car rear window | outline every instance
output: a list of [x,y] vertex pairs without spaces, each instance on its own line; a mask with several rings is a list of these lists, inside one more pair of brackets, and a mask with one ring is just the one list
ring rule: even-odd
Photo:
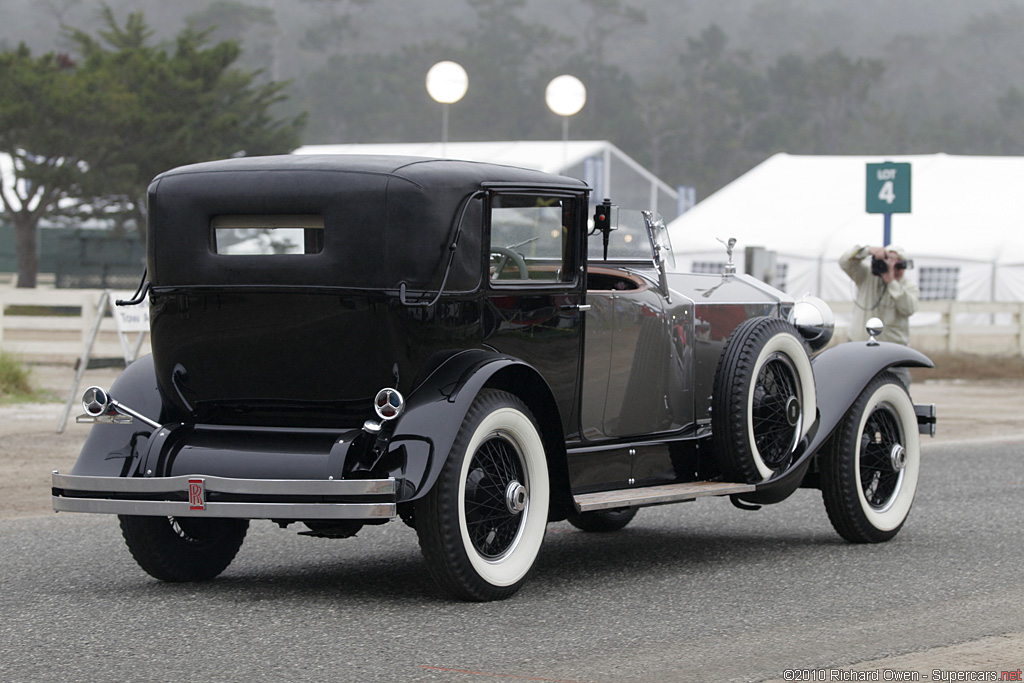
[[323,251],[323,239],[324,221],[320,215],[222,215],[211,218],[211,249],[217,255],[269,255],[292,254],[315,254]]

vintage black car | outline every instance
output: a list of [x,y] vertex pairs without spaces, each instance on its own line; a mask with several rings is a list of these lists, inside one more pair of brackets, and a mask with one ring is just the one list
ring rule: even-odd
[[853,542],[887,541],[901,529],[914,499],[920,466],[919,434],[934,432],[934,407],[915,405],[889,367],[932,365],[925,355],[884,342],[829,344],[832,316],[822,301],[794,299],[746,275],[676,273],[665,226],[653,213],[620,211],[607,200],[592,204],[588,187],[579,180],[522,169],[465,161],[374,156],[290,156],[224,160],[179,168],[156,177],[149,190],[148,273],[137,297],[149,295],[153,354],[129,366],[108,392],[94,386],[85,393],[83,421],[96,422],[71,473],[52,475],[55,510],[117,514],[129,549],[144,570],[163,581],[205,581],[223,572],[238,551],[252,518],[299,524],[307,535],[339,539],[398,518],[415,528],[430,574],[447,593],[466,600],[501,599],[518,591],[535,562],[549,521],[566,519],[588,532],[620,530],[644,506],[726,495],[744,509],[780,502],[801,486],[821,488],[827,513],[839,534]]

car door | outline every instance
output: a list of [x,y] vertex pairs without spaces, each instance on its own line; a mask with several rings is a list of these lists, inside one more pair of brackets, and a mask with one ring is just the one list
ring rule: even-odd
[[570,474],[575,490],[597,490],[653,481],[672,481],[685,475],[677,469],[669,446],[659,439],[677,432],[693,422],[692,342],[692,302],[672,299],[659,260],[668,245],[656,231],[657,225],[649,214],[620,212],[606,257],[601,238],[593,238],[589,255],[581,409],[581,442],[570,449]]
[[488,283],[484,309],[485,343],[499,351],[522,359],[537,369],[550,387],[560,410],[564,433],[575,436],[578,423],[577,399],[582,333],[583,274],[581,269],[584,238],[581,227],[587,203],[585,194],[554,190],[511,189],[491,190],[488,201]]
[[620,438],[668,431],[673,425],[668,406],[668,379],[673,352],[670,328],[666,321],[663,297],[649,281],[635,274],[621,272],[616,275],[603,275],[601,286],[611,286],[612,289],[588,289],[588,310],[583,408],[588,424],[584,433],[590,438]]
[[642,212],[621,212],[609,241],[607,259],[602,245],[591,245],[587,289],[587,314],[581,415],[583,437],[591,441],[658,434],[680,428],[688,411],[680,405],[681,350],[686,344],[685,331],[670,304],[667,286],[659,282],[659,270],[655,252],[656,236],[651,230],[651,216]]

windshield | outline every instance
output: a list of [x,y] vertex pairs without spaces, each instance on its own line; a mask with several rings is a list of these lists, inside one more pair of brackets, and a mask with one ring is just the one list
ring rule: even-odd
[[[609,238],[607,261],[633,261],[656,262],[658,257],[665,262],[668,269],[673,270],[675,263],[667,228],[661,216],[648,211],[630,210],[621,210],[612,213],[614,224]],[[588,259],[592,261],[605,261],[602,233],[598,231],[588,237]]]
[[643,212],[648,219],[648,224],[652,243],[654,244],[660,258],[665,264],[667,270],[674,271],[676,268],[675,256],[671,246],[668,229],[661,215],[645,211]]

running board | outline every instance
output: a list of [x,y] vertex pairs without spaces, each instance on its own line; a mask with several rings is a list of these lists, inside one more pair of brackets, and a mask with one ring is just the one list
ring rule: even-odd
[[755,491],[755,485],[723,482],[700,481],[694,482],[616,490],[585,494],[574,495],[574,500],[581,512],[629,507],[635,507],[685,501],[706,496],[721,496]]

